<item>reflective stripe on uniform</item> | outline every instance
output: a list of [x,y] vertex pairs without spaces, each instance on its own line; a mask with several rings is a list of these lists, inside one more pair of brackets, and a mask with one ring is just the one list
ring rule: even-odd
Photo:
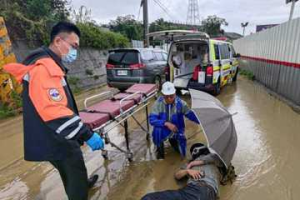
[[67,85],[67,83],[65,79],[63,78],[62,77],[61,83],[63,87]]
[[64,138],[69,139],[71,139],[79,132],[83,125],[83,124],[84,123],[80,122],[77,128]]
[[62,131],[70,125],[74,123],[75,122],[81,118],[78,116],[76,116],[72,118],[60,126],[56,131],[56,133],[60,134]]
[[30,78],[29,74],[26,74],[23,78],[23,80],[27,81],[28,83],[30,79]]

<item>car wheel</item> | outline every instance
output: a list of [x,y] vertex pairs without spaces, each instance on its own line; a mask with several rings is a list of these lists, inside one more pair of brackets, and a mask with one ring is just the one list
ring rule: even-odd
[[220,79],[219,79],[217,84],[216,84],[214,89],[213,94],[214,95],[216,96],[220,94],[221,90],[221,86]]
[[181,96],[182,94],[181,89],[177,88],[176,89],[176,95],[177,95]]

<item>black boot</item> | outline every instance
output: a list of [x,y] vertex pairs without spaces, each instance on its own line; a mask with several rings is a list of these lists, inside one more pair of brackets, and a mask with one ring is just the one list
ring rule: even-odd
[[161,145],[157,147],[156,151],[156,155],[157,159],[164,159],[165,158],[164,147],[164,143],[163,142],[160,144]]
[[97,181],[99,177],[98,175],[95,175],[91,176],[88,180],[88,187],[89,189],[93,187]]

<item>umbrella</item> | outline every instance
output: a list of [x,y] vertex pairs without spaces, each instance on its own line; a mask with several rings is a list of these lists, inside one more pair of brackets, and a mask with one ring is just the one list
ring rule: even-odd
[[205,135],[208,145],[208,147],[211,151],[216,153],[225,165],[226,169],[230,164],[237,146],[237,136],[232,116],[219,100],[212,96],[206,93],[196,90],[190,89],[190,92],[192,100],[192,109],[196,115],[199,120]]

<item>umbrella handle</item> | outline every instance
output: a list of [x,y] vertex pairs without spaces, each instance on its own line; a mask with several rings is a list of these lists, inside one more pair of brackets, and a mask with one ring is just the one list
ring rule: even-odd
[[234,116],[238,114],[238,112],[234,112],[236,113],[232,113],[231,116]]

